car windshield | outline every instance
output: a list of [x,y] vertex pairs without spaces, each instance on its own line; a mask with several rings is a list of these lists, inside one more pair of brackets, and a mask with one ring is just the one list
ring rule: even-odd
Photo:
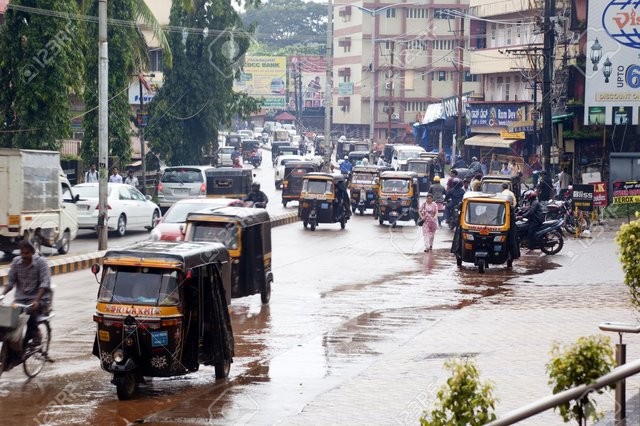
[[501,182],[491,182],[485,181],[484,183],[483,181],[481,188],[482,192],[489,193],[500,193],[503,191],[502,184]]
[[465,221],[469,224],[474,225],[484,225],[501,226],[505,224],[506,218],[506,212],[505,203],[478,202],[474,201],[470,201],[467,206],[465,217]]
[[382,186],[381,188],[382,192],[389,193],[398,193],[405,194],[409,192],[410,185],[410,181],[407,179],[384,179],[382,182]]
[[[98,185],[91,185],[89,186],[74,186],[73,189],[74,194],[78,194],[80,199],[94,198],[98,198],[98,193],[99,189]],[[108,194],[110,195],[112,188],[111,186],[108,186]]]
[[165,170],[164,174],[162,175],[161,182],[168,183],[200,183],[204,181],[202,172],[198,169],[189,169],[182,168],[178,169],[171,169]]
[[353,173],[352,179],[352,183],[361,184],[375,184],[376,182],[375,181],[377,176],[375,173],[355,172],[357,173]]
[[229,249],[238,249],[238,228],[236,223],[218,222],[194,222],[191,229],[192,241],[219,242],[225,245]]
[[414,158],[419,158],[420,152],[422,151],[412,150],[408,150],[406,151],[400,151],[398,154],[398,159],[401,160],[406,160]]
[[224,148],[220,148],[220,152],[225,154],[229,154],[234,152],[235,148],[231,147],[222,147]]
[[178,275],[178,271],[159,268],[121,266],[107,266],[104,273],[99,292],[98,301],[108,303],[152,305],[156,306],[163,305],[176,305],[180,301]]
[[407,166],[407,170],[422,174],[426,174],[427,173],[427,169],[428,163],[424,162],[409,162]]
[[190,213],[210,208],[226,206],[228,202],[216,200],[210,203],[176,203],[166,213],[162,221],[164,223],[182,223],[186,222],[187,215]]
[[305,179],[303,183],[303,187],[302,191],[312,194],[332,194],[332,181],[328,180],[313,180]]

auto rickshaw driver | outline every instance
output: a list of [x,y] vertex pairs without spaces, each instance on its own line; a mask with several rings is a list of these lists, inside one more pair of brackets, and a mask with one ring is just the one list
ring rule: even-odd
[[341,215],[345,215],[348,220],[351,216],[350,203],[350,198],[346,186],[345,181],[338,181],[336,184],[336,197],[337,207],[334,211],[334,220],[339,221],[341,216]]

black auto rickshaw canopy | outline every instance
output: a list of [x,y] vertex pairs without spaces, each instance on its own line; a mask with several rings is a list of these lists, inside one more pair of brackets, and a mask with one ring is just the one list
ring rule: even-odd
[[238,134],[230,134],[226,136],[225,142],[225,146],[231,146],[237,149],[240,149],[242,141],[242,136]]
[[308,173],[304,176],[305,179],[314,180],[331,180],[334,182],[334,186],[339,182],[346,182],[345,176],[340,173],[315,172],[314,172]]
[[262,143],[258,140],[252,140],[246,139],[242,141],[241,146],[241,150],[243,157],[243,159],[247,160],[249,159],[252,152],[260,148],[260,143]]
[[291,146],[289,141],[285,141],[275,141],[271,143],[272,157],[275,159],[279,154],[280,156],[280,148],[282,147],[286,147]]
[[302,189],[302,182],[305,175],[319,170],[319,166],[316,162],[308,161],[290,161],[285,163],[284,173],[282,187],[283,192],[282,193],[283,199],[297,199]]
[[487,175],[481,178],[481,191],[488,194],[498,194],[503,191],[502,184],[506,182],[509,186],[509,189],[513,192],[516,198],[516,203],[519,203],[522,194],[521,187],[521,177],[518,175]]
[[253,179],[253,175],[252,170],[246,169],[227,167],[208,169],[206,172],[206,181],[207,197],[216,198],[233,198],[242,199],[246,197],[251,190],[251,186]]
[[361,161],[365,158],[369,159],[369,152],[367,151],[351,151],[348,155],[348,159],[352,164],[356,164],[356,162]]
[[273,277],[271,267],[271,222],[267,210],[241,207],[224,207],[213,210],[191,213],[187,216],[185,241],[199,241],[220,242],[227,248],[232,259],[231,277],[232,285],[231,297],[236,298],[261,293],[263,303],[268,303]]

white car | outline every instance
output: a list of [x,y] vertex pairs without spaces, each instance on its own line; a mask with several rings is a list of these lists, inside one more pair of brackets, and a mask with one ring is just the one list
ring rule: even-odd
[[[124,236],[129,227],[149,230],[153,228],[160,217],[160,207],[152,202],[150,196],[145,196],[135,188],[126,184],[108,183],[108,217],[107,226],[109,231],[116,231],[119,236]],[[98,221],[98,199],[99,183],[84,183],[73,186],[73,192],[80,197],[76,204],[78,215],[78,224],[80,229],[95,229]]]
[[245,130],[239,130],[238,133],[244,141],[245,138],[246,139],[253,139],[254,137],[254,132],[251,130],[243,129]]
[[232,155],[232,154],[235,150],[235,148],[230,146],[228,147],[223,147],[219,148],[218,153],[218,166],[222,167],[225,166],[229,166],[229,167],[233,166]]
[[276,189],[281,187],[282,181],[284,177],[284,172],[286,163],[292,161],[300,161],[304,160],[304,157],[300,155],[281,155],[276,158],[274,170],[274,175],[275,185]]

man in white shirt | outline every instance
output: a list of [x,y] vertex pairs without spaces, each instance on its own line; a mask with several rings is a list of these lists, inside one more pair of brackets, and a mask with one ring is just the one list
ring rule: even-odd
[[85,173],[85,182],[89,183],[93,182],[97,182],[99,181],[99,177],[95,164],[91,164],[90,169],[90,170]]
[[129,169],[127,178],[125,178],[124,183],[132,186],[137,188],[138,184],[139,183],[137,178],[134,174],[134,171],[131,169]]
[[112,174],[109,178],[109,182],[116,183],[123,183],[122,176],[119,175],[119,171],[117,167],[113,167],[112,170]]

